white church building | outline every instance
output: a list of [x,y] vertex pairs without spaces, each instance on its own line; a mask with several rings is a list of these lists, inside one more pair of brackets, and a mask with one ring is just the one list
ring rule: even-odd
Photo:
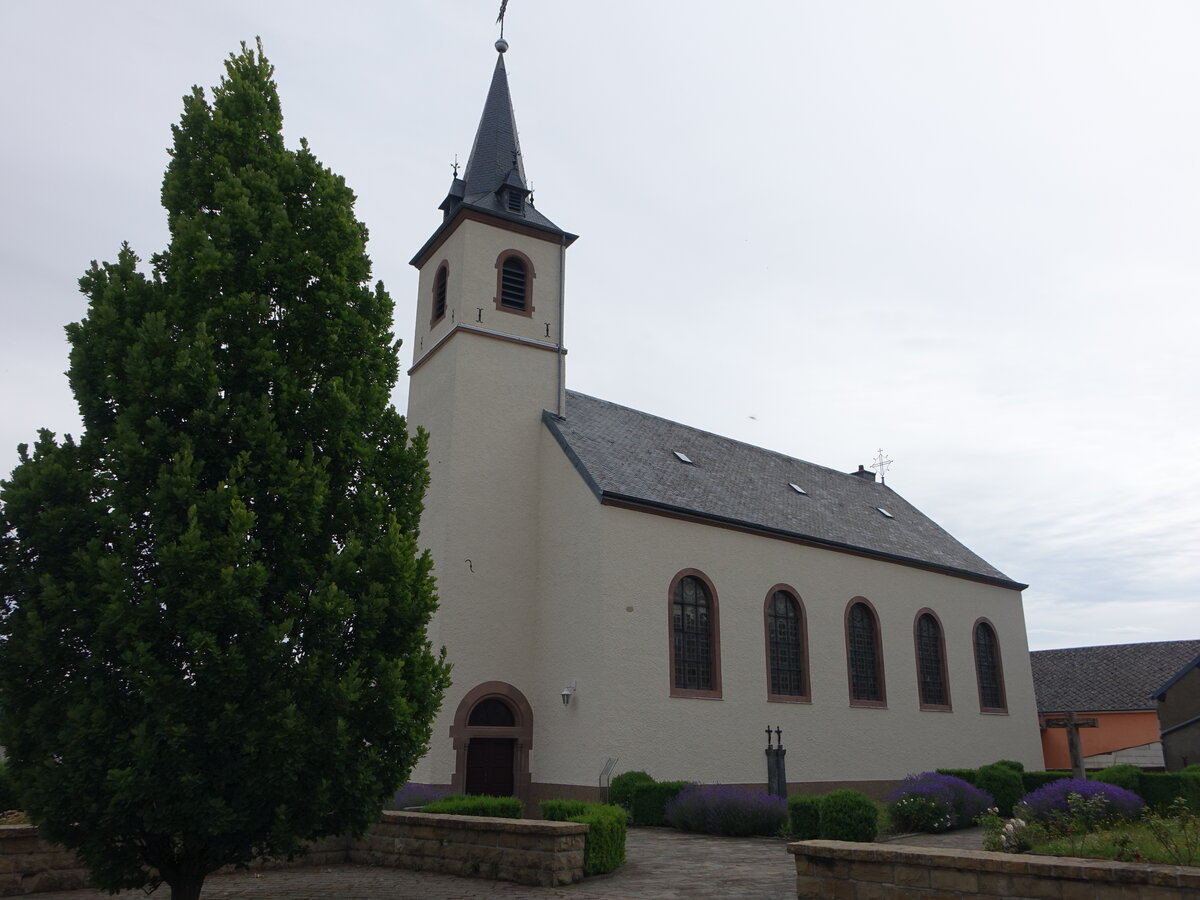
[[566,389],[564,342],[566,252],[575,239],[534,207],[523,168],[501,42],[496,66],[468,164],[442,203],[443,219],[411,262],[420,272],[407,421],[428,431],[431,483],[422,520],[422,541],[433,554],[440,601],[429,639],[447,649],[453,678],[427,754],[410,777],[416,782],[451,785],[456,792],[514,794],[531,804],[549,797],[594,797],[606,761],[619,758],[616,772],[639,768],[658,778],[766,786],[765,726],[781,728],[792,789],[823,790],[850,785],[877,792],[911,772],[1013,759],[1040,769],[1041,751],[1020,584],[992,567],[863,468],[847,474]]

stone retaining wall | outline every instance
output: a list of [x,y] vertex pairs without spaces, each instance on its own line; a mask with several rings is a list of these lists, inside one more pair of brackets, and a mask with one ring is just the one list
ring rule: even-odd
[[[442,815],[389,811],[360,838],[330,838],[313,845],[308,854],[291,863],[276,861],[256,865],[251,868],[334,864],[347,862],[430,871],[543,886],[564,885],[582,880],[586,824]],[[0,825],[0,897],[90,888],[87,873],[73,853],[43,840],[33,825]]]
[[797,896],[801,900],[942,900],[946,898],[1044,898],[1048,900],[1185,900],[1200,897],[1200,868],[1190,867],[971,851],[829,841],[805,841],[788,845],[788,851],[796,856]]
[[386,812],[363,838],[353,842],[347,859],[352,862],[516,882],[527,885],[552,886],[579,882],[583,876],[584,841],[589,826],[573,823],[400,812]]
[[36,827],[29,825],[0,825],[0,896],[15,896],[40,892],[74,890],[90,886],[87,873],[80,864],[74,853],[42,840]]

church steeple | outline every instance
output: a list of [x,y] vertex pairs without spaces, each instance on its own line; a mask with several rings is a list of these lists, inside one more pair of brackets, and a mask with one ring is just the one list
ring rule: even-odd
[[507,49],[507,42],[501,40],[496,42],[499,53],[484,108],[463,178],[465,194],[469,197],[495,193],[508,187],[528,194],[515,117],[512,106],[503,54]]
[[462,177],[454,177],[447,195],[439,206],[444,213],[442,224],[411,262],[418,266],[424,254],[437,243],[462,213],[487,215],[554,235],[554,240],[569,246],[577,236],[564,231],[535,208],[523,163],[504,59],[509,44],[502,38],[496,42],[498,56],[487,96],[467,164]]

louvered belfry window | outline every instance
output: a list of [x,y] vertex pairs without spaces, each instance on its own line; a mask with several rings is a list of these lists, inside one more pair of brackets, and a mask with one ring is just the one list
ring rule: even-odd
[[848,643],[850,658],[851,698],[859,701],[881,702],[883,698],[878,656],[877,635],[877,626],[874,614],[865,603],[854,603],[848,615]]
[[444,316],[446,311],[448,276],[448,269],[444,264],[438,271],[435,278],[433,319],[436,321]]
[[527,307],[528,296],[527,291],[528,282],[526,265],[518,256],[508,256],[502,264],[501,283],[501,306],[510,309],[524,311]]
[[674,655],[674,682],[676,689],[708,691],[713,689],[713,647],[711,599],[704,583],[696,576],[683,576],[676,585],[672,608]]
[[804,682],[802,623],[798,602],[788,591],[774,591],[769,603],[767,621],[767,629],[769,650],[770,694],[801,697],[806,694]]
[[949,706],[944,676],[944,660],[942,632],[939,624],[933,615],[926,613],[919,617],[917,625],[917,638],[920,703],[926,706]]
[[1003,688],[999,649],[995,630],[986,622],[981,622],[976,625],[974,638],[976,665],[981,708],[991,710],[1004,710],[1006,706]]

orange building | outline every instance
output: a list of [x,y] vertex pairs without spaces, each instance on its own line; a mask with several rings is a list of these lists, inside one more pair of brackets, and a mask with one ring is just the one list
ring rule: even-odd
[[1066,728],[1047,727],[1048,720],[1070,713],[1097,720],[1096,727],[1079,728],[1085,768],[1095,770],[1118,764],[1130,764],[1149,769],[1162,769],[1164,764],[1154,692],[1200,652],[1200,640],[1188,640],[1061,649],[1031,652],[1045,769],[1067,769],[1071,767]]

